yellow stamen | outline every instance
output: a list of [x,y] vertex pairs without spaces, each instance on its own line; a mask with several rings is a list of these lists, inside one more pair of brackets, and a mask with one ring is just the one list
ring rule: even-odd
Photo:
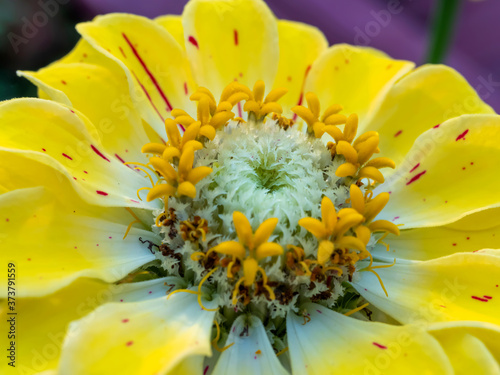
[[349,316],[361,310],[362,310],[368,306],[369,306],[369,303],[366,303],[362,305],[343,314],[343,315],[348,316]]
[[214,321],[215,326],[216,324],[216,336],[212,341],[212,345],[214,348],[216,350],[221,353],[228,349],[229,348],[233,345],[234,345],[234,342],[230,344],[223,347],[224,348],[219,348],[217,345],[217,343],[220,337],[220,329],[219,325],[215,319]]
[[289,350],[289,347],[286,347],[277,353],[276,354],[277,357],[283,354]]
[[129,224],[124,235],[123,239],[125,239],[127,236],[132,227],[133,224],[137,223],[141,223],[141,221],[136,215],[129,207],[125,207],[126,210],[132,215],[135,220]]

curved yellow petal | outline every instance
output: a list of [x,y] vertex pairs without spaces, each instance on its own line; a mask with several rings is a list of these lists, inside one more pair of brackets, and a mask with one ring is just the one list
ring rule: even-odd
[[[364,122],[365,126],[362,130],[366,129],[378,131],[380,135],[380,148],[384,155],[395,161],[396,165],[400,164],[418,136],[425,131],[441,124],[448,119],[465,114],[493,114],[494,112],[480,97],[464,78],[453,69],[442,65],[424,65],[402,78],[391,87],[386,96],[377,108],[374,108],[368,120]],[[482,87],[480,94],[485,95],[486,89]],[[418,102],[418,110],[414,109]]]
[[326,230],[331,234],[333,231],[337,222],[337,213],[333,202],[326,196],[322,198],[321,206],[322,222]]
[[407,230],[403,226],[399,237],[391,236],[384,240],[390,245],[390,256],[386,251],[385,247],[379,251],[377,250],[378,255],[394,257],[405,259],[418,260],[426,260],[433,259],[459,252],[473,252],[479,249],[492,248],[500,248],[500,208],[492,208],[468,215],[456,222],[444,226],[416,228]]
[[322,222],[314,218],[303,218],[299,220],[298,224],[303,227],[308,231],[314,236],[319,239],[321,239],[326,238],[329,234],[327,230]]
[[369,48],[357,47],[341,44],[337,44],[325,50],[313,64],[305,82],[305,92],[312,91],[318,95],[322,107],[326,108],[333,104],[341,104],[347,114],[356,113],[363,122],[370,107],[383,97],[390,87],[401,77],[407,73],[413,68],[414,64],[410,62],[391,59],[380,52]]
[[383,185],[374,191],[392,191],[391,199],[380,215],[379,219],[394,220],[395,224],[403,223],[405,228],[443,225],[458,220],[466,215],[490,207],[497,207],[500,203],[500,192],[497,185],[497,174],[493,173],[500,164],[500,145],[497,141],[500,124],[500,115],[464,115],[444,122],[439,128],[429,130],[419,137],[403,162]]
[[147,195],[147,201],[149,202],[153,200],[167,196],[167,197],[172,196],[176,193],[177,189],[171,185],[167,183],[164,183],[157,185],[150,190]]
[[148,143],[144,145],[143,145],[140,152],[145,153],[161,155],[165,150],[167,146],[157,143]]
[[213,248],[213,250],[219,253],[227,255],[232,255],[240,259],[244,259],[246,253],[245,249],[239,242],[233,241],[226,241],[219,244]]
[[391,233],[396,235],[400,235],[400,231],[398,227],[394,224],[386,220],[378,220],[369,224],[368,226],[371,231],[374,232],[382,231]]
[[358,162],[358,153],[354,148],[352,145],[345,141],[339,141],[336,145],[336,150],[337,154],[339,154],[343,155],[348,163],[355,164]]
[[273,88],[284,88],[289,89],[287,93],[280,101],[283,107],[285,116],[293,116],[290,110],[293,106],[303,104],[304,94],[303,90],[304,82],[312,64],[323,51],[328,47],[328,43],[325,37],[320,30],[312,26],[301,23],[283,20],[278,20],[279,46],[279,61],[278,70]]
[[271,236],[275,228],[278,223],[278,219],[276,218],[270,218],[261,223],[255,232],[254,237],[254,246],[258,247],[259,246],[264,243],[268,241],[270,236]]
[[253,284],[255,281],[256,276],[258,269],[258,264],[256,259],[249,257],[243,261],[244,283],[245,286],[249,286]]
[[335,172],[336,176],[341,177],[348,177],[356,175],[358,168],[354,165],[350,163],[346,162],[338,167]]
[[191,182],[187,181],[186,181],[178,185],[177,192],[178,196],[185,196],[189,197],[193,199],[196,197],[196,188]]
[[360,188],[356,185],[355,184],[351,184],[350,189],[350,194],[351,204],[352,208],[353,208],[361,214],[364,214],[365,208],[365,201],[363,193],[362,193]]
[[127,77],[135,106],[139,111],[141,115],[159,134],[163,133],[164,119],[168,118],[171,110],[179,107],[191,112],[194,108],[188,97],[191,83],[188,63],[184,51],[174,38],[161,26],[153,21],[143,17],[129,14],[111,14],[103,16],[99,16],[90,22],[77,24],[77,31],[97,50],[115,61],[123,70]]
[[395,169],[396,165],[394,161],[386,157],[379,157],[371,160],[365,164],[365,167],[374,167],[378,169],[383,168],[390,168]]
[[[104,150],[119,160],[145,162],[146,158],[139,153],[141,146],[149,141],[140,116],[132,102],[128,89],[128,84],[126,76],[120,67],[96,51],[90,51],[90,46],[83,48],[77,46],[72,53],[79,54],[80,61],[71,63],[57,62],[37,72],[20,72],[19,74],[28,79],[39,88],[39,96],[67,104],[85,114],[94,125],[102,141]],[[67,100],[62,100],[59,96],[64,96]],[[101,60],[109,60],[105,62]]]
[[438,259],[419,262],[397,262],[393,267],[376,269],[384,283],[389,296],[386,297],[373,274],[369,272],[363,272],[359,281],[353,284],[361,295],[381,310],[403,323],[415,323],[433,321],[472,320],[499,324],[500,289],[498,285],[498,277],[500,270],[500,250],[489,250],[489,252],[465,253],[459,253]]
[[365,208],[365,212],[364,216],[365,216],[367,222],[369,222],[375,218],[384,208],[387,204],[390,198],[390,194],[385,192],[377,195],[370,201],[366,204]]
[[500,373],[500,330],[499,326],[487,323],[466,321],[464,322],[436,323],[428,326],[426,330],[438,340],[450,359],[456,374],[484,373],[492,374],[496,374]]
[[[0,175],[0,181],[15,178],[25,180],[40,179],[55,184],[66,179],[70,180],[73,187],[83,199],[90,203],[105,206],[129,206],[146,208],[151,206],[137,201],[136,190],[145,186],[144,178],[113,156],[104,151],[95,127],[81,114],[67,107],[51,101],[36,99],[16,99],[0,103],[0,120],[2,127],[0,138],[2,153],[6,155],[0,161],[11,175]],[[30,170],[23,170],[18,166],[7,162],[6,157],[18,160]],[[42,175],[36,168],[41,168],[47,172]]]
[[426,373],[453,374],[453,370],[445,353],[436,339],[418,327],[412,326],[397,326],[374,322],[363,321],[347,317],[317,304],[309,303],[302,307],[307,313],[310,320],[304,325],[304,318],[291,313],[287,315],[287,330],[291,364],[293,373],[314,375],[338,373],[355,374],[421,374]]
[[[146,247],[139,242],[138,236],[158,244],[160,240],[144,225],[138,223],[133,226],[127,237],[123,239],[129,223],[135,219],[123,208],[100,207],[86,204],[74,192],[68,184],[63,182],[60,190],[50,191],[40,186],[15,190],[0,195],[0,209],[3,217],[0,221],[0,233],[9,234],[2,239],[2,248],[12,250],[0,252],[0,260],[4,263],[15,262],[17,270],[16,281],[21,286],[17,292],[17,297],[32,297],[46,295],[66,286],[79,277],[89,277],[98,278],[108,282],[114,282],[122,278],[135,269],[156,258]],[[7,285],[7,271],[0,278],[3,285]],[[6,288],[3,294],[8,293]]]
[[211,173],[212,173],[212,168],[203,166],[202,166],[195,168],[190,171],[187,178],[193,185],[195,185],[200,181],[206,177]]
[[[93,314],[73,323],[70,328],[70,333],[64,343],[59,368],[62,373],[70,373],[76,375],[122,373],[142,375],[168,372],[189,355],[211,355],[210,336],[215,312],[201,310],[195,294],[179,293],[170,298],[162,297],[146,301],[125,304],[115,303],[107,304],[95,310]],[[210,302],[203,302],[207,307]]]
[[244,214],[236,210],[233,214],[233,221],[235,229],[239,238],[240,242],[248,246],[252,243],[253,233],[250,223]]
[[182,152],[182,154],[179,160],[178,170],[180,175],[187,176],[191,171],[193,166],[194,158],[194,149],[192,148],[184,148]]
[[256,81],[263,80],[267,87],[271,87],[278,67],[279,53],[277,24],[273,15],[265,3],[259,0],[192,0],[184,7],[183,18],[184,36],[187,54],[197,83],[210,89],[216,97],[220,96],[225,86],[236,79],[246,85],[252,87]]
[[324,265],[330,258],[334,250],[335,250],[334,245],[331,241],[325,240],[324,240],[319,243],[317,254],[317,259],[319,264]]
[[385,180],[383,174],[375,167],[371,166],[367,166],[360,169],[358,174],[358,178],[360,179],[364,178],[368,178],[380,183],[383,183]]
[[258,246],[256,250],[256,256],[258,260],[260,260],[267,257],[272,256],[282,255],[283,254],[283,250],[282,246],[276,243],[268,242],[269,243],[264,243]]
[[176,181],[177,177],[177,172],[168,161],[159,157],[154,157],[150,158],[150,160],[151,165],[168,181]]
[[179,44],[184,50],[185,48],[184,37],[184,33],[182,23],[182,16],[176,15],[165,15],[157,17],[153,20],[167,30],[167,31]]
[[[106,284],[96,280],[85,278],[80,278],[68,286],[48,296],[39,298],[21,298],[17,300],[16,306],[18,313],[22,314],[21,322],[23,329],[18,330],[16,340],[22,345],[17,345],[16,362],[16,367],[7,366],[7,361],[0,362],[0,371],[6,375],[24,374],[29,375],[57,367],[63,341],[68,330],[68,324],[72,321],[81,318],[90,313],[99,306],[106,303],[123,301],[125,303],[161,297],[165,294],[165,281],[169,284],[176,284],[177,278],[168,277],[150,281],[124,284]],[[4,309],[1,315],[0,327],[4,332],[8,332],[8,310]],[[1,345],[6,348],[10,347],[8,335],[4,335],[0,340]]]
[[210,140],[212,140],[215,138],[216,132],[215,128],[209,125],[208,125],[200,128],[200,133],[198,133],[202,136],[204,136]]

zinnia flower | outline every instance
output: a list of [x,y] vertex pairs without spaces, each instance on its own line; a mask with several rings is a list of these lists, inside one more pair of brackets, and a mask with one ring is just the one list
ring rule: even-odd
[[19,73],[38,86],[40,99],[18,99],[1,103],[1,206],[2,260],[15,270],[16,303],[4,304],[3,325],[16,312],[17,335],[3,346],[8,350],[13,340],[15,368],[3,359],[4,373],[85,374],[306,374],[495,373],[500,359],[500,253],[498,249],[500,195],[495,173],[500,163],[500,119],[459,74],[447,67],[428,65],[415,69],[411,62],[394,60],[378,50],[341,45],[328,46],[321,32],[310,26],[277,19],[260,0],[191,0],[181,17],[167,16],[152,20],[125,14],[111,14],[77,26],[83,38],[68,56],[37,72]]

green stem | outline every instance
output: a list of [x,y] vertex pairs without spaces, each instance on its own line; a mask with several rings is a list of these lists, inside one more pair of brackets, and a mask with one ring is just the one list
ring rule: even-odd
[[433,20],[431,38],[427,55],[427,62],[432,63],[441,63],[446,58],[450,43],[461,0],[437,0],[436,9]]

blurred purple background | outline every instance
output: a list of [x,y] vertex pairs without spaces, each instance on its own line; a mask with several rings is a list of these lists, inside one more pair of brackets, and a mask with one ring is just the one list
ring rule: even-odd
[[[339,43],[360,44],[380,49],[395,58],[412,60],[419,64],[425,63],[428,40],[428,32],[432,17],[435,1],[426,0],[269,0],[267,2],[278,18],[293,20],[308,23],[316,26],[323,31],[331,44]],[[500,0],[486,0],[484,1],[463,1],[458,20],[455,34],[445,63],[460,71],[485,100],[500,113]],[[164,14],[180,14],[187,0],[58,0],[61,4],[61,13],[69,17],[70,23],[90,19],[99,14],[113,12],[128,12],[153,17]],[[61,44],[61,34],[57,32],[59,16],[56,16],[38,38],[44,38],[41,43],[29,43],[21,47],[25,49],[24,55],[32,58],[38,54],[44,55],[43,64],[34,67],[33,60],[25,61],[19,58],[19,54],[15,55],[16,68],[25,69],[35,69],[44,65],[47,58],[56,59],[59,55],[47,56],[46,51],[54,44]],[[15,3],[36,5],[32,11],[36,11],[37,2],[24,0]],[[65,33],[69,41],[77,38],[73,30]],[[4,12],[0,5],[0,14]],[[65,51],[57,51],[62,55]],[[23,10],[29,13],[29,9]]]

